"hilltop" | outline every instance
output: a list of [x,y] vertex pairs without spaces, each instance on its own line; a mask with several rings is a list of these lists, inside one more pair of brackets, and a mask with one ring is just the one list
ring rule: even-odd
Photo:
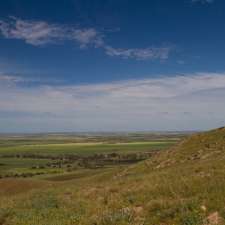
[[46,189],[43,188],[43,180],[41,184],[41,189],[36,188],[25,194],[20,194],[12,197],[8,202],[5,197],[1,197],[0,213],[3,223],[0,219],[0,224],[33,225],[40,225],[44,224],[53,225],[69,225],[73,224],[82,225],[205,225],[224,224],[225,212],[225,128],[225,127],[203,133],[199,133],[192,135],[175,146],[167,150],[160,151],[151,158],[147,160],[131,166],[114,168],[92,175],[64,181],[57,183],[46,181]]

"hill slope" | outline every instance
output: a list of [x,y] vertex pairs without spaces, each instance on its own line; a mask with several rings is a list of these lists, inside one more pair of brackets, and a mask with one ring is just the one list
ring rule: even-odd
[[221,157],[221,161],[225,156],[225,127],[217,129],[202,133],[195,134],[186,139],[180,143],[176,146],[164,152],[162,152],[154,158],[154,160],[150,159],[149,163],[157,166],[157,168],[169,166],[176,164],[184,163],[186,164],[193,161],[200,162],[198,161],[204,162],[208,160],[215,160]]
[[82,225],[189,225],[224,224],[225,212],[225,128],[221,128],[210,132],[196,134],[185,140],[175,147],[164,152],[161,152],[149,160],[127,168],[118,168],[106,171],[100,174],[90,176],[76,180],[65,181],[52,187],[47,186],[46,190],[34,190],[24,195],[15,196],[9,200],[9,197],[2,197],[0,203],[0,224],[27,225],[41,225],[45,224],[52,225],[69,225],[73,224]]

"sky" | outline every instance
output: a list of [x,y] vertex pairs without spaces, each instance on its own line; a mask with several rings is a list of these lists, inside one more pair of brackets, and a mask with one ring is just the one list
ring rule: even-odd
[[0,133],[71,132],[136,131],[164,131],[205,130],[225,126],[225,13],[225,1],[221,0],[131,0],[54,0],[8,0],[0,2]]

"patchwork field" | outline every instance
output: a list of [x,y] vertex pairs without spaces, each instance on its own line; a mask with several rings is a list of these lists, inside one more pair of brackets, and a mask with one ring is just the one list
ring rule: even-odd
[[110,134],[106,135],[100,134],[96,136],[88,134],[84,135],[65,135],[55,134],[49,135],[22,136],[0,136],[0,175],[2,178],[7,177],[26,177],[41,176],[50,174],[67,173],[76,171],[82,169],[92,169],[109,167],[134,163],[151,157],[154,152],[165,149],[173,145],[184,136],[181,134],[169,134],[171,135],[155,134],[149,135],[151,134],[124,134],[119,136],[115,134]]

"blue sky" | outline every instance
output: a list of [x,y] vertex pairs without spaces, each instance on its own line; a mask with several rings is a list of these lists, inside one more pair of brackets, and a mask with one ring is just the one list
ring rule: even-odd
[[171,1],[159,0],[142,1],[114,0],[71,0],[59,1],[41,0],[37,1],[19,0],[9,0],[0,2],[0,132],[36,132],[59,131],[126,131],[149,130],[181,130],[208,129],[224,125],[225,121],[225,66],[224,62],[225,54],[225,13],[225,2],[221,0],[175,0]]

